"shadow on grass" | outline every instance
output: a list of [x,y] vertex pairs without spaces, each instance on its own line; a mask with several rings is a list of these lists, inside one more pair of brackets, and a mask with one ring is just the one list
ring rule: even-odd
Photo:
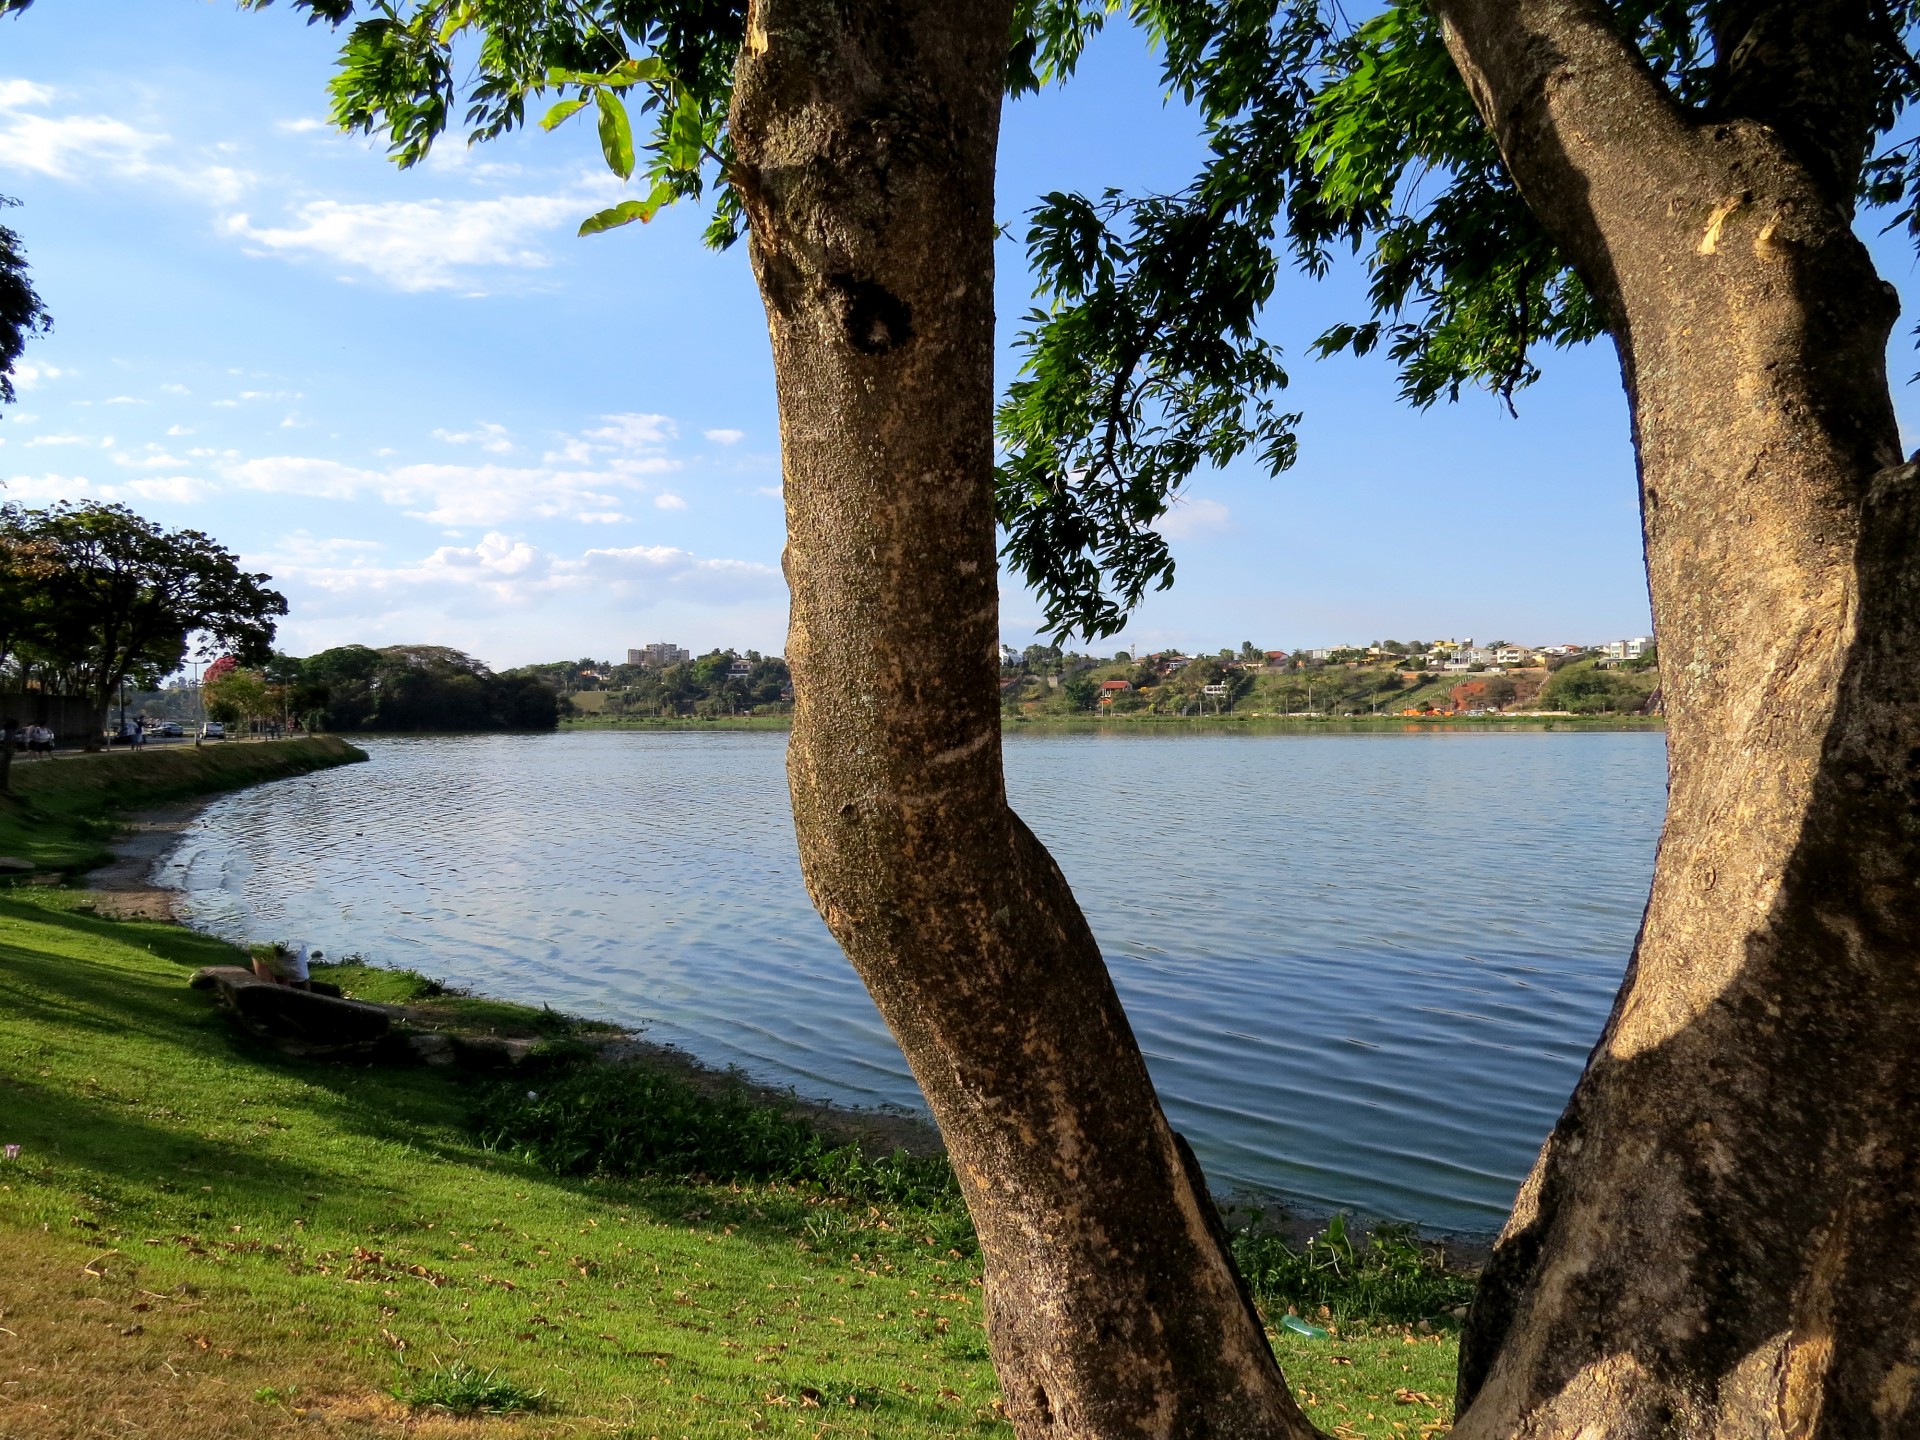
[[[100,1177],[94,1188],[148,1190],[183,1171],[224,1176],[225,1199],[268,1214],[297,1215],[304,1193],[320,1188],[336,1199],[384,1196],[377,1166],[412,1159],[548,1187],[663,1224],[744,1231],[744,1238],[781,1244],[805,1236],[828,1248],[871,1246],[875,1238],[865,1222],[872,1196],[834,1194],[830,1176],[767,1174],[731,1186],[706,1180],[696,1153],[622,1175],[562,1174],[526,1155],[488,1147],[475,1131],[479,1111],[507,1081],[434,1069],[294,1061],[232,1028],[210,997],[187,989],[185,967],[240,960],[232,946],[178,926],[100,917],[75,908],[78,896],[65,895],[30,901],[0,899],[0,917],[24,923],[0,943],[0,1004],[26,1035],[65,1036],[84,1073],[98,1062],[97,1078],[75,1084],[71,1062],[58,1083],[0,1076],[4,1108],[32,1119],[9,1137]],[[350,1143],[394,1151],[349,1174],[286,1155],[268,1132],[242,1138],[226,1132],[265,1119],[270,1108],[277,1124],[313,1125]],[[729,1133],[700,1136],[700,1152],[772,1121],[757,1114],[714,1116]],[[544,1089],[560,1075],[536,1073],[510,1083]],[[943,1233],[931,1216],[907,1227]],[[294,1083],[263,1085],[249,1075]]]

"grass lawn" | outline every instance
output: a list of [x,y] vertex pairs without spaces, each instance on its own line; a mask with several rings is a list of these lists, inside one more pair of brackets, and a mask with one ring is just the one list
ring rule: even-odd
[[35,761],[16,756],[10,769],[14,798],[0,800],[0,854],[27,860],[39,868],[75,874],[108,861],[115,813],[366,759],[364,752],[333,736],[283,740],[155,747]]
[[[469,1124],[479,1080],[452,1072],[296,1063],[244,1041],[186,980],[191,967],[240,959],[228,945],[173,925],[97,917],[82,890],[0,890],[0,1143],[20,1145],[19,1158],[0,1164],[0,1434],[11,1440],[93,1436],[572,1435],[671,1440],[751,1434],[868,1437],[1006,1434],[982,1331],[978,1260],[916,1210],[848,1202],[810,1186],[559,1177],[479,1144]],[[1380,1326],[1309,1341],[1280,1331],[1275,1344],[1311,1415],[1335,1434],[1387,1437],[1437,1432],[1450,1414],[1454,1338]],[[460,1419],[437,1407],[468,1400],[531,1409]]]

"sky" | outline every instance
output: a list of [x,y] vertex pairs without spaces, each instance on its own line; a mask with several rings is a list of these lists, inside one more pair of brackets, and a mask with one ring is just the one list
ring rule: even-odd
[[[0,474],[10,500],[118,499],[164,525],[203,528],[276,580],[291,602],[279,643],[297,655],[344,643],[455,645],[498,667],[562,658],[612,658],[650,641],[777,653],[785,647],[777,422],[765,321],[742,250],[705,251],[694,210],[582,240],[577,222],[622,194],[582,123],[469,148],[456,136],[412,172],[393,167],[376,141],[336,134],[322,119],[336,39],[284,7],[243,15],[227,0],[45,0],[0,27],[0,186],[57,329],[33,343],[17,375],[21,403],[0,414]],[[1540,644],[1645,634],[1649,623],[1627,416],[1610,347],[1554,354],[1515,418],[1485,394],[1419,413],[1397,401],[1391,369],[1379,359],[1313,361],[1305,347],[1331,321],[1359,317],[1364,273],[1349,264],[1325,282],[1283,279],[1266,328],[1289,356],[1289,405],[1304,412],[1299,464],[1275,478],[1250,461],[1198,477],[1165,523],[1180,570],[1173,590],[1151,596],[1110,648],[1285,648],[1452,635]],[[1199,156],[1191,118],[1163,102],[1152,57],[1132,32],[1104,35],[1068,86],[1009,105],[1001,149],[999,290],[1002,382],[1018,367],[1012,341],[1031,296],[1020,217],[1046,190],[1179,186]],[[1040,605],[1010,581],[1003,595],[1003,639],[1019,647],[1036,638]],[[1881,244],[1882,269],[1916,309],[1912,255]]]

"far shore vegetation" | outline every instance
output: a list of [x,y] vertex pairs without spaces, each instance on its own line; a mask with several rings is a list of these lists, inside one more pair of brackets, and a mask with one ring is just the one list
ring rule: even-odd
[[[1661,716],[1656,651],[1649,645],[1628,656],[1564,645],[1547,652],[1505,645],[1382,641],[1363,649],[1298,652],[1264,651],[1249,643],[1209,655],[1119,653],[1105,658],[1038,644],[1003,652],[1000,679],[1003,714],[1017,722],[1233,719],[1237,721],[1530,720],[1659,724]],[[523,667],[508,674],[539,679],[558,694],[562,724],[570,728],[674,727],[685,722],[765,728],[783,724],[792,714],[793,680],[782,658],[720,649],[665,665],[584,660]]]
[[[984,1340],[978,1248],[944,1157],[860,1150],[737,1081],[600,1057],[608,1026],[459,993],[420,975],[349,960],[314,971],[354,997],[404,1007],[413,1024],[538,1040],[527,1066],[507,1076],[292,1060],[242,1037],[186,979],[199,966],[245,963],[239,948],[168,922],[114,918],[102,892],[38,883],[93,861],[118,816],[145,805],[356,757],[340,740],[119,753],[22,768],[30,793],[7,817],[7,842],[39,867],[0,895],[0,1141],[19,1150],[0,1164],[0,1294],[5,1294],[9,1387],[0,1400],[0,1432],[25,1440],[71,1435],[77,1414],[105,1432],[166,1414],[195,1437],[264,1437],[300,1421],[338,1433],[397,1434],[464,1416],[462,1434],[724,1437],[747,1433],[905,1437],[1008,1434]],[[1360,1239],[1337,1221],[1310,1238],[1251,1228],[1234,1248],[1306,1412],[1328,1431],[1380,1438],[1440,1428],[1450,1419],[1458,1315],[1472,1287],[1414,1235],[1386,1228]]]

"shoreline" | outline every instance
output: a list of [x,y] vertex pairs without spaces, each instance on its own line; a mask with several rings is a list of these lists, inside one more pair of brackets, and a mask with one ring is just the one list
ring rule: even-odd
[[[645,1038],[639,1031],[608,1025],[609,1036],[597,1046],[605,1063],[643,1063],[666,1070],[708,1094],[738,1086],[756,1102],[801,1119],[835,1141],[878,1145],[884,1154],[900,1148],[917,1157],[944,1152],[944,1143],[931,1119],[910,1112],[845,1105],[760,1083],[738,1070],[713,1066],[682,1048]],[[171,923],[190,929],[176,907],[183,891],[156,883],[153,875],[179,844],[189,826],[219,795],[208,795],[130,812],[122,822],[123,831],[109,843],[114,859],[81,877],[96,912],[106,918]]]
[[[1232,731],[1354,733],[1390,733],[1520,731],[1537,733],[1664,732],[1665,717],[1624,715],[1585,716],[1542,712],[1477,716],[1296,716],[1253,714],[1188,716],[1152,715],[1102,717],[1071,715],[1002,717],[1002,734],[1054,730],[1084,733],[1113,733],[1133,729],[1209,728]],[[586,717],[566,718],[552,733],[599,731],[727,732],[783,732],[791,729],[791,717]]]
[[82,876],[84,889],[97,893],[105,903],[95,903],[98,913],[122,920],[147,920],[185,925],[175,907],[181,891],[154,883],[153,874],[180,843],[187,828],[219,795],[208,795],[134,811],[122,820],[123,832],[108,843],[114,859]]
[[[738,1087],[754,1101],[805,1122],[836,1143],[856,1143],[884,1154],[900,1149],[917,1158],[945,1152],[944,1142],[932,1118],[906,1111],[848,1105],[761,1083],[736,1068],[714,1066],[680,1047],[648,1039],[639,1031],[609,1025],[610,1035],[597,1046],[604,1064],[640,1063],[670,1072],[707,1095]],[[124,817],[123,832],[110,842],[113,860],[82,877],[100,915],[113,919],[157,921],[190,928],[177,912],[180,890],[155,883],[153,874],[173,852],[194,820],[218,797],[216,793],[138,810]],[[1250,1217],[1253,1223],[1297,1247],[1324,1228],[1333,1213],[1304,1209],[1278,1196],[1231,1192],[1212,1196],[1222,1212]],[[1441,1247],[1451,1268],[1474,1272],[1486,1263],[1498,1232],[1467,1233],[1414,1226],[1421,1243]],[[1355,1235],[1362,1238],[1379,1225],[1400,1223],[1362,1215],[1349,1215]]]

